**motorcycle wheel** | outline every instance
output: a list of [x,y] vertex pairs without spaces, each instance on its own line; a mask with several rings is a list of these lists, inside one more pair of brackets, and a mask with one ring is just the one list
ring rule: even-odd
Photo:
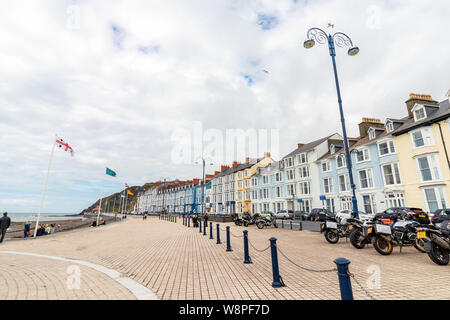
[[415,248],[419,251],[423,253],[427,253],[426,252],[424,245],[424,241],[420,239],[416,239],[414,245]]
[[264,222],[262,221],[257,222],[256,224],[258,228],[259,229],[263,229],[264,227]]
[[248,227],[249,224],[248,221],[244,221],[243,224],[245,227]]
[[325,232],[325,239],[330,243],[334,244],[338,242],[339,241],[339,237],[337,233],[332,231],[332,230],[327,229]]
[[241,226],[242,224],[242,222],[238,220],[236,220],[235,223],[237,226]]
[[373,245],[376,251],[382,255],[389,255],[391,254],[393,250],[393,246],[391,242],[381,237],[377,236],[375,239],[374,243]]
[[449,262],[449,251],[446,250],[437,245],[436,243],[432,242],[431,245],[431,249],[429,253],[428,251],[428,254],[431,260],[435,263],[439,265],[447,265]]
[[355,229],[355,230],[351,232],[350,237],[350,241],[353,246],[358,249],[362,249],[364,248],[366,244],[366,240],[363,235],[359,230]]

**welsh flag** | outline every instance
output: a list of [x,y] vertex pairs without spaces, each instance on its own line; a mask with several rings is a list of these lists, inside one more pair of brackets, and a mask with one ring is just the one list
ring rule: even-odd
[[69,145],[69,144],[62,139],[58,137],[56,139],[57,148],[58,147],[66,151],[70,152],[70,153],[73,158],[74,154],[74,150]]

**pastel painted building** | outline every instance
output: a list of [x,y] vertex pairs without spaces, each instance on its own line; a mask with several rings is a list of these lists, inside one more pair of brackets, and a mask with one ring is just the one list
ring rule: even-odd
[[396,147],[401,166],[407,206],[419,207],[429,212],[433,212],[437,209],[450,207],[450,125],[450,103],[448,98],[440,103],[436,102],[428,95],[410,94],[410,98],[406,102],[408,115],[403,125],[393,134]]
[[[355,139],[349,138],[349,147],[352,164],[352,170],[356,191],[358,210],[369,213],[381,212],[389,207],[402,206],[406,205],[403,183],[403,177],[401,173],[397,150],[392,134],[402,126],[406,119],[389,119],[388,126],[382,123],[380,119],[363,118],[359,126],[360,137]],[[352,193],[346,161],[345,150],[343,142],[331,145],[328,152],[317,161],[317,167],[320,173],[320,195],[325,198],[322,202],[322,206],[333,212],[352,209]]]
[[284,157],[280,162],[280,168],[284,173],[285,191],[284,196],[286,205],[283,209],[308,212],[314,208],[321,208],[322,204],[320,200],[320,187],[319,170],[315,162],[329,151],[330,145],[341,143],[342,137],[336,133],[306,144],[299,143],[296,149]]

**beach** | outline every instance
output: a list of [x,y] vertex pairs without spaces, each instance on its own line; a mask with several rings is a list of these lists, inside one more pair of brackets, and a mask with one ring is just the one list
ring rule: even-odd
[[[80,215],[68,216],[70,215],[62,216],[52,216],[48,215],[43,217],[38,223],[43,225],[50,224],[54,224],[56,227],[56,231],[57,233],[81,228],[90,227],[97,217],[96,215]],[[11,218],[11,224],[10,228],[7,232],[5,238],[6,240],[11,239],[24,239],[24,221],[14,221],[14,215]],[[114,216],[106,215],[101,215],[106,222],[106,223],[115,221]],[[31,221],[31,234],[33,234],[36,223],[35,221]]]

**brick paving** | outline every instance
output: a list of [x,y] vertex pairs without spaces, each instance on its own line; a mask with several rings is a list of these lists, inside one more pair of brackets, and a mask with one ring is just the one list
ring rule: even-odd
[[[335,268],[333,260],[339,257],[345,257],[351,261],[350,270],[364,287],[370,275],[366,268],[380,268],[380,289],[365,289],[377,299],[450,299],[450,274],[448,266],[437,266],[427,256],[413,248],[404,248],[402,254],[397,247],[391,256],[381,256],[370,246],[362,250],[357,250],[343,240],[334,245],[328,243],[320,233],[293,230],[269,228],[260,230],[253,226],[246,228],[228,224],[221,224],[221,229],[231,225],[233,252],[226,252],[226,234],[221,231],[221,244],[216,244],[215,223],[213,240],[209,239],[209,228],[206,237],[196,228],[183,226],[179,218],[177,224],[151,217],[144,221],[139,218],[130,217],[125,221],[100,227],[65,232],[32,240],[7,241],[0,245],[0,251],[15,251],[35,253],[87,261],[116,270],[150,289],[161,299],[187,299],[204,300],[227,299],[239,300],[244,299],[340,299],[337,272],[318,273],[302,270],[279,254],[280,273],[287,286],[273,289],[270,249],[263,252],[254,249],[262,250],[268,247],[270,237],[276,237],[278,246],[290,259],[304,267],[318,270]],[[94,277],[97,272],[82,266],[82,286],[86,285],[86,293],[71,293],[64,288],[67,264],[50,263],[41,258],[0,255],[0,270],[8,270],[0,275],[0,298],[16,299],[20,298],[29,299],[35,297],[22,293],[31,291],[36,280],[53,290],[44,296],[49,299],[66,298],[73,299],[82,298],[84,294],[89,298],[104,299],[108,295],[117,299],[130,299],[135,297],[117,283],[103,275]],[[249,230],[251,264],[244,264],[242,230]],[[352,281],[355,299],[370,299],[367,295]],[[25,287],[21,289],[22,295],[9,293],[10,288]],[[31,273],[31,266],[36,267],[36,274]]]

